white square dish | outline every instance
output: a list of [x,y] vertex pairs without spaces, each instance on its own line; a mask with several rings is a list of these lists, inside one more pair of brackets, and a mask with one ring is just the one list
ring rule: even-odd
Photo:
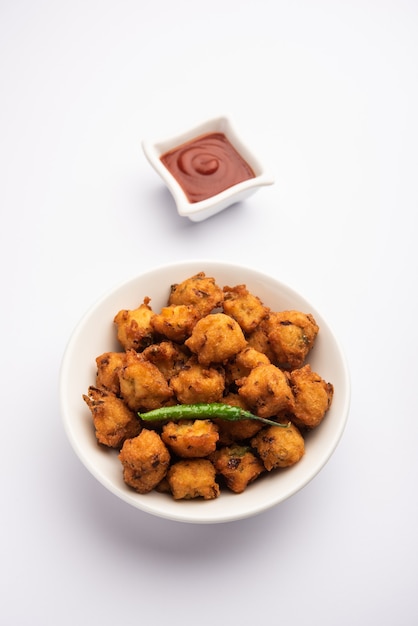
[[[205,220],[233,204],[246,199],[262,186],[274,184],[274,178],[264,167],[239,137],[228,117],[220,116],[206,121],[184,132],[173,137],[157,141],[143,140],[142,147],[148,161],[165,182],[175,201],[179,215],[184,216],[195,222]],[[213,193],[203,199],[191,200],[185,191],[184,187],[163,162],[161,157],[179,148],[191,153],[191,141],[215,134],[222,135],[235,153],[252,172],[251,176],[218,191],[213,186]],[[222,167],[234,165],[230,155],[215,155],[209,148],[204,157],[214,164],[218,180],[227,175],[226,171],[216,164],[221,163]],[[209,189],[212,184],[212,171],[203,171],[194,169],[192,173],[189,169],[184,178],[186,182],[196,177],[203,181]]]

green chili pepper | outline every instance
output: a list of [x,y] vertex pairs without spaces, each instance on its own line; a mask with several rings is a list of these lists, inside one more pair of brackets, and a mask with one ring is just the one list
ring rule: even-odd
[[196,404],[183,404],[165,407],[138,414],[141,419],[145,421],[163,421],[165,420],[174,421],[182,419],[221,419],[229,421],[236,421],[246,419],[256,420],[271,426],[277,426],[287,428],[289,423],[283,424],[267,419],[259,417],[249,412],[238,407],[220,403],[198,403]]

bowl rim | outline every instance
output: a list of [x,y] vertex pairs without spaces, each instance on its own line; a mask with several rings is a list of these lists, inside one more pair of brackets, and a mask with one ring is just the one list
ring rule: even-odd
[[[157,265],[119,282],[104,292],[87,308],[70,335],[61,362],[59,376],[59,391],[61,415],[66,435],[76,455],[89,472],[109,491],[125,502],[144,512],[173,521],[200,524],[207,524],[231,522],[254,516],[278,505],[305,487],[325,466],[337,447],[345,429],[349,414],[351,387],[347,359],[340,343],[328,322],[324,318],[303,296],[283,282],[262,270],[228,261],[201,260],[197,259]],[[247,510],[236,510],[230,506],[227,511],[219,514],[210,510],[208,503],[220,501],[221,497],[207,503],[199,501],[199,509],[192,508],[188,502],[184,508],[181,503],[175,502],[175,506],[160,506],[150,494],[140,497],[132,490],[127,489],[125,485],[116,485],[106,474],[97,467],[90,456],[86,454],[77,437],[68,408],[71,400],[68,396],[68,383],[72,368],[77,342],[86,325],[98,310],[109,298],[148,277],[166,272],[168,267],[173,270],[186,273],[193,268],[201,267],[208,276],[210,271],[216,280],[216,269],[222,269],[238,273],[243,272],[252,277],[267,281],[273,286],[279,287],[287,296],[306,302],[315,318],[324,326],[332,339],[339,362],[343,384],[342,390],[343,395],[339,418],[331,440],[318,463],[314,464],[313,468],[293,483],[278,498],[268,491],[268,498]],[[80,393],[85,393],[87,389],[82,389]],[[114,452],[105,450],[106,454]]]
[[[259,187],[274,184],[274,177],[265,167],[260,160],[242,139],[238,133],[230,117],[225,115],[221,115],[209,119],[169,137],[155,140],[144,138],[141,143],[144,154],[151,165],[160,176],[173,196],[179,215],[188,217],[207,212],[211,213],[215,208],[225,208],[231,204],[232,200],[237,201],[255,191]],[[199,136],[211,132],[223,132],[252,168],[256,175],[206,199],[193,203],[189,201],[180,184],[164,165],[160,158],[162,154]]]

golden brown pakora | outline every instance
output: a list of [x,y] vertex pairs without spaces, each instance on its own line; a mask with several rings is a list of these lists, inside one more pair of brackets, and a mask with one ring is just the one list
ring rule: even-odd
[[223,311],[228,315],[235,319],[245,333],[250,333],[268,316],[269,308],[263,305],[259,297],[254,295],[248,291],[246,285],[239,285],[232,287],[226,286],[223,288],[224,294]]
[[98,442],[108,447],[115,448],[119,448],[126,439],[137,436],[141,430],[141,424],[136,413],[130,410],[123,401],[110,391],[92,386],[88,388],[88,395],[83,395],[84,400],[88,406],[91,412],[96,436]]
[[187,404],[219,402],[221,400],[225,386],[225,381],[224,372],[221,367],[213,366],[206,367],[198,362],[196,357],[191,357],[180,371],[171,378],[169,385],[180,404]]
[[246,341],[242,330],[237,322],[229,316],[223,313],[215,313],[206,316],[199,320],[194,328],[191,336],[185,341],[185,345],[194,353],[196,354],[199,362],[203,365],[208,365],[212,363],[223,363],[242,350],[246,345]]
[[144,349],[142,356],[147,360],[154,364],[168,381],[183,368],[189,356],[181,345],[168,341],[161,341],[163,342],[153,344]]
[[201,498],[205,500],[209,500],[217,498],[220,493],[220,489],[216,479],[216,473],[215,468],[209,459],[183,459],[171,465],[167,473],[167,480],[169,484],[172,495],[175,500]]
[[201,317],[205,316],[215,309],[221,306],[224,298],[223,290],[217,285],[213,277],[208,277],[203,271],[177,284],[172,284],[170,295],[168,301],[168,305],[191,305],[197,308]]
[[235,493],[242,493],[247,487],[251,483],[265,471],[264,463],[251,451],[249,447],[236,444],[228,447],[222,447],[211,455],[210,459],[214,465],[218,474],[222,475],[228,488]]
[[[219,433],[219,443],[223,445],[229,445],[247,440],[254,436],[263,426],[262,422],[251,419],[241,419],[234,421],[219,419],[212,420],[217,424]],[[241,397],[236,393],[230,392],[221,401],[222,403],[238,407],[244,410],[249,410],[249,408]]]
[[211,420],[181,420],[178,422],[169,422],[163,426],[161,436],[163,441],[173,453],[182,458],[199,458],[206,457],[215,450],[219,437],[217,426]]
[[152,325],[152,320],[155,314],[149,305],[150,298],[145,297],[143,302],[138,308],[131,310],[120,310],[113,319],[117,327],[117,337],[120,343],[125,350],[133,349],[139,352],[154,341],[154,333]]
[[151,325],[156,333],[170,340],[177,342],[182,342],[190,336],[194,327],[201,316],[195,306],[189,305],[173,305],[162,308],[160,313],[154,315],[151,321]]
[[302,366],[309,352],[313,347],[315,339],[319,331],[319,327],[311,314],[306,314],[299,311],[291,310],[289,311],[275,312],[269,316],[268,325],[268,338],[269,344],[275,356],[274,362],[281,368],[291,370]]
[[270,362],[276,365],[276,355],[272,348],[269,338],[270,326],[269,316],[266,319],[262,320],[255,330],[248,334],[246,337],[248,345],[260,353],[264,354],[268,358]]
[[269,471],[279,468],[289,467],[297,463],[303,457],[305,450],[304,440],[299,430],[294,424],[290,423],[285,429],[280,426],[269,426],[261,430],[251,441],[251,445],[257,452],[263,462],[265,468]]
[[225,366],[225,375],[227,384],[234,385],[236,380],[246,377],[255,366],[263,364],[270,364],[270,361],[265,354],[248,345],[241,351],[235,355],[235,356],[228,360]]
[[[303,457],[305,450],[304,433],[320,424],[331,405],[334,389],[305,362],[314,345],[319,327],[312,315],[295,310],[272,311],[243,284],[220,287],[213,278],[200,272],[172,286],[166,304],[158,312],[152,311],[149,296],[135,309],[120,310],[115,316],[116,335],[122,350],[105,352],[96,358],[96,382],[83,397],[91,412],[97,440],[101,444],[118,449],[125,483],[141,494],[154,490],[171,495],[176,500],[199,498],[207,500],[217,498],[225,486],[235,493],[241,493],[264,472],[291,466]],[[138,418],[138,414],[172,405],[221,403],[237,407],[287,426],[266,426],[255,419],[184,419],[170,422],[168,416],[150,424]]]
[[309,364],[303,367],[295,370],[290,373],[290,383],[295,400],[293,411],[294,419],[295,423],[302,427],[306,427],[311,429],[317,427],[323,419],[331,404],[333,396],[333,385],[322,379],[321,376],[312,370]]
[[251,370],[248,376],[243,379],[236,381],[238,386],[238,393],[257,416],[267,418],[273,417],[282,411],[293,409],[294,400],[287,374],[271,363],[267,365],[260,365]]
[[155,365],[139,354],[132,350],[127,352],[125,366],[119,371],[120,389],[120,393],[129,408],[134,411],[146,410],[145,411],[160,408],[173,397],[173,392],[170,388],[166,379],[159,369]]
[[169,467],[171,457],[167,448],[158,433],[144,428],[138,436],[125,441],[120,452],[119,457],[123,467],[123,476],[125,482],[139,493],[143,494],[148,493],[154,489],[163,479],[166,475]]
[[97,371],[96,378],[96,387],[102,389],[109,391],[118,396],[120,392],[119,373],[124,364],[126,356],[125,352],[107,352],[96,358]]

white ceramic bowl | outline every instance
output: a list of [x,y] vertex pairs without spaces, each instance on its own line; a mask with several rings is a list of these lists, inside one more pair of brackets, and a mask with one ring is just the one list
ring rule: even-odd
[[[269,185],[274,182],[272,175],[268,173],[261,163],[243,142],[234,128],[229,118],[222,116],[206,121],[201,124],[173,137],[156,141],[143,140],[142,145],[145,155],[150,163],[166,184],[174,199],[179,215],[188,217],[191,221],[201,221],[216,214],[231,205],[247,198],[262,186]],[[234,185],[223,191],[207,199],[196,202],[190,202],[179,183],[161,161],[161,155],[195,138],[205,134],[215,132],[223,133],[254,171],[255,177]]]
[[[208,261],[186,261],[154,269],[127,281],[108,292],[88,310],[79,323],[70,339],[63,358],[60,376],[60,395],[63,420],[68,437],[78,457],[97,480],[115,495],[138,509],[163,518],[190,523],[212,523],[229,522],[258,514],[278,504],[293,495],[309,483],[327,462],[334,451],[342,435],[349,412],[350,388],[348,369],[340,346],[330,327],[315,308],[300,295],[274,278],[252,269],[227,263]],[[308,360],[314,370],[334,386],[334,396],[331,408],[322,423],[307,437],[305,454],[300,462],[288,469],[265,475],[240,494],[224,492],[215,500],[174,501],[169,495],[155,492],[144,495],[137,494],[123,482],[121,465],[116,452],[105,449],[97,444],[93,430],[90,411],[81,397],[95,381],[96,369],[95,358],[106,351],[121,349],[117,344],[113,317],[121,309],[137,307],[146,295],[151,298],[151,307],[156,311],[166,303],[171,284],[178,283],[200,271],[214,277],[220,286],[244,284],[274,310],[295,309],[312,313],[321,328]]]

